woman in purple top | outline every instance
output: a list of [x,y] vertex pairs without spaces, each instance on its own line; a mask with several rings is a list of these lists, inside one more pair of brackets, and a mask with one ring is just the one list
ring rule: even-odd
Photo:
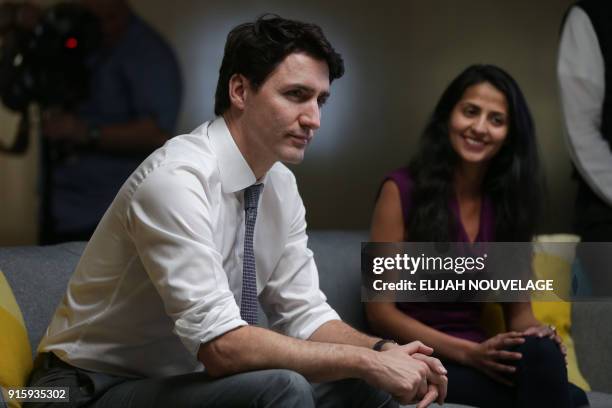
[[[443,93],[423,134],[419,149],[407,168],[394,171],[387,176],[381,188],[372,221],[371,242],[420,241],[424,242],[531,241],[539,214],[541,188],[534,125],[524,97],[514,79],[498,67],[487,65],[473,65],[455,78]],[[552,328],[541,325],[534,316],[529,302],[503,304],[507,331],[488,339],[479,324],[481,303],[385,303],[373,302],[366,305],[368,321],[374,330],[401,343],[419,340],[432,347],[445,364],[449,378],[447,401],[483,407],[571,407],[589,405],[584,391],[568,383],[561,340]]]

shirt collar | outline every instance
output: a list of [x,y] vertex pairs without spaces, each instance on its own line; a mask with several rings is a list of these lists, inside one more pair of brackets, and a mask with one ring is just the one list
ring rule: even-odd
[[217,156],[222,189],[224,193],[232,193],[240,191],[258,182],[265,182],[267,175],[263,176],[260,180],[256,180],[255,175],[246,161],[235,142],[229,130],[223,117],[218,117],[208,125],[207,133],[211,143],[211,145]]

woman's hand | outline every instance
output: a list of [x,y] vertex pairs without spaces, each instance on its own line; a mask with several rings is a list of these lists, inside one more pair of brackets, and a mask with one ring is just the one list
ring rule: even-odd
[[522,332],[523,336],[533,336],[541,338],[547,337],[553,340],[558,344],[567,364],[567,349],[563,342],[562,338],[558,335],[555,327],[551,325],[545,326],[541,325],[530,327]]
[[522,354],[517,352],[512,352],[505,349],[524,343],[524,334],[520,332],[508,332],[496,335],[481,343],[475,343],[466,354],[466,360],[464,363],[481,371],[495,380],[506,385],[513,386],[512,382],[502,374],[510,374],[516,372],[516,367],[499,361],[515,360],[514,361],[522,359]]

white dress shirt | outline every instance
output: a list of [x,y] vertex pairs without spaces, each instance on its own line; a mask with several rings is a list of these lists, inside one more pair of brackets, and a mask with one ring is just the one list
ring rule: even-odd
[[562,31],[557,67],[566,134],[566,139],[572,160],[581,176],[594,192],[608,204],[612,206],[612,152],[608,143],[601,133],[602,109],[605,89],[604,62],[598,39],[588,15],[580,7],[573,7],[569,13]]
[[[201,126],[190,134],[173,138],[144,161],[125,183],[104,216],[84,252],[63,298],[39,347],[39,351],[51,351],[70,364],[81,368],[125,376],[165,376],[200,371],[203,367],[196,358],[199,346],[233,329],[248,324],[240,318],[244,233],[244,215],[243,190],[256,182],[255,176],[240,152],[222,117]],[[340,319],[319,289],[318,274],[312,253],[307,247],[305,211],[293,174],[282,164],[276,163],[264,177],[254,237],[258,297],[273,330],[305,340],[326,321]]]

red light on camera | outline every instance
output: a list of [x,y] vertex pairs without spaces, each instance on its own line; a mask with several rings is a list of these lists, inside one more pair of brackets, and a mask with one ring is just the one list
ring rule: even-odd
[[78,44],[78,43],[77,39],[73,37],[69,37],[65,42],[65,47],[69,49],[73,49],[77,48]]

